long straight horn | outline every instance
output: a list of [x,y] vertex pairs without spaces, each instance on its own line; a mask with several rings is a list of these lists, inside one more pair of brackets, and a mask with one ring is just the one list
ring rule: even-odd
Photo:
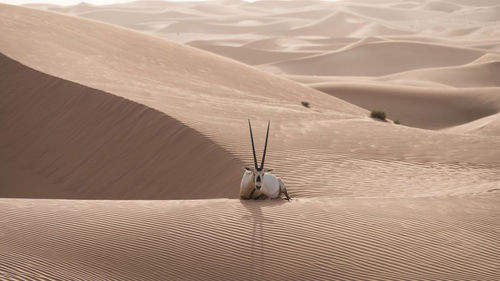
[[257,170],[258,169],[257,162],[256,154],[255,149],[253,137],[251,124],[250,121],[251,120],[248,120],[250,133],[252,146],[253,156],[255,169]]
[[261,171],[263,169],[264,165],[265,158],[266,154],[268,138],[269,133],[270,119],[268,122],[266,137],[264,149],[263,155],[260,167]]

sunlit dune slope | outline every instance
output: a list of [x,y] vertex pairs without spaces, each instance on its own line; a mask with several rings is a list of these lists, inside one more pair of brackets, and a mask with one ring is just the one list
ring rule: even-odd
[[0,197],[107,199],[169,199],[237,197],[237,191],[233,188],[238,185],[242,164],[232,155],[196,131],[169,116],[150,108],[108,93],[38,72],[0,54],[0,85],[2,92],[0,103],[0,146],[2,151],[0,175]]

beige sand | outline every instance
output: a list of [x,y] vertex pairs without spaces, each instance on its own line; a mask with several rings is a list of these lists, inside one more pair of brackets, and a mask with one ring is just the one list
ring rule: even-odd
[[[434,124],[435,113],[427,114],[428,102],[417,101],[418,107],[406,97],[416,92],[425,92],[437,97],[443,96],[438,86],[448,86],[448,94],[439,103],[447,106],[454,103],[455,96],[470,95],[475,100],[474,93],[495,93],[499,91],[498,65],[500,61],[500,8],[497,1],[436,1],[430,0],[410,1],[402,3],[395,1],[347,1],[331,2],[298,0],[285,2],[265,1],[250,3],[235,1],[200,3],[137,2],[105,6],[80,5],[71,7],[61,7],[46,5],[32,5],[36,7],[71,14],[120,25],[196,47],[252,65],[273,73],[282,75],[370,110],[379,109],[386,111],[392,119],[398,119],[406,125],[429,129],[446,129],[488,116],[493,118],[498,110],[499,95],[491,94],[494,110],[486,107],[484,112],[464,113],[462,109],[453,114],[439,105],[429,106],[449,116],[449,120],[443,121],[440,117]],[[382,81],[383,89],[393,93],[401,93],[398,98],[393,95],[375,94],[364,89],[353,90],[361,85],[372,84],[373,80]],[[489,134],[500,135],[493,124],[491,129],[463,131],[459,133]],[[315,80],[321,77],[321,85],[307,79]],[[456,91],[455,88],[469,88],[464,91]]]
[[264,279],[305,280],[316,279],[434,279],[493,280],[497,278],[500,248],[498,242],[499,215],[498,210],[499,198],[492,200],[475,196],[471,198],[376,199],[331,198],[327,199],[298,199],[291,202],[243,202],[227,199],[179,201],[115,201],[0,199],[1,218],[10,222],[3,223],[0,262],[0,279],[12,279],[19,277],[30,279],[87,279],[151,280],[210,279],[219,280]]
[[[255,68],[227,58],[145,34],[81,18],[13,6],[0,5],[1,86],[4,90],[0,103],[1,197],[34,199],[0,199],[1,254],[0,275],[2,279],[264,279],[495,279],[500,275],[499,242],[500,147],[498,82],[495,75],[498,47],[495,25],[482,22],[495,17],[495,7],[471,7],[459,2],[379,2],[394,11],[348,2],[265,2],[165,3],[149,1],[105,7],[82,5],[54,10],[105,20],[168,38],[178,36],[178,42],[231,54],[235,58],[259,66]],[[252,119],[258,152],[262,150],[266,120],[272,120],[266,165],[284,179],[293,201],[242,202],[235,199],[243,165],[252,163],[246,119]],[[326,76],[314,77],[314,59],[319,57],[355,63],[362,54],[367,73],[343,72],[342,64],[326,68]],[[384,100],[390,119],[399,110],[403,124],[439,130],[427,130],[371,120],[366,109],[335,98],[334,94],[368,109]],[[344,23],[347,27],[338,29],[347,37],[320,37],[330,23]],[[135,201],[58,200],[54,198],[91,199],[204,199],[200,200]],[[420,51],[415,59],[398,60],[412,50]],[[455,12],[471,17],[468,23],[457,22]],[[271,69],[288,75],[282,78],[262,71]],[[380,65],[387,54],[395,57],[390,65]],[[288,73],[284,65],[296,67],[297,73]],[[183,33],[192,26],[203,33]],[[370,56],[380,46],[389,48]],[[311,108],[302,107],[301,101],[309,101]],[[442,13],[451,13],[447,23]],[[429,21],[416,20],[424,15]]]

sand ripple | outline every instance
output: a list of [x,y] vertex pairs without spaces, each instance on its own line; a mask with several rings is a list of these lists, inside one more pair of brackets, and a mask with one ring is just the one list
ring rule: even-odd
[[[496,207],[499,202],[498,196],[471,201],[467,199],[355,200],[322,199],[306,200],[295,200],[290,203],[278,202],[243,202],[230,200],[178,201],[79,201],[57,200],[0,200],[0,219],[3,223],[0,264],[0,277],[7,279],[110,279],[133,280],[198,279],[202,276],[206,279],[330,279],[334,278],[375,279],[381,278],[400,279],[496,279],[499,269],[499,214]],[[481,206],[473,217],[466,210]]]

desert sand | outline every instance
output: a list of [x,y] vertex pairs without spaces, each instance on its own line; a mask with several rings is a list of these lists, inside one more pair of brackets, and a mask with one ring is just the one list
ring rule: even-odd
[[[104,6],[80,5],[67,7],[39,4],[28,7],[0,5],[0,83],[2,90],[0,102],[0,279],[115,279],[124,280],[221,279],[499,279],[500,273],[500,23],[497,1],[452,1],[341,1],[183,2],[144,1]],[[252,119],[258,155],[262,152],[267,120],[272,120],[266,166],[283,179],[293,200],[242,201],[237,198],[244,165],[252,165],[247,119]],[[399,120],[403,125],[369,119],[371,109],[385,110],[390,120]]]

